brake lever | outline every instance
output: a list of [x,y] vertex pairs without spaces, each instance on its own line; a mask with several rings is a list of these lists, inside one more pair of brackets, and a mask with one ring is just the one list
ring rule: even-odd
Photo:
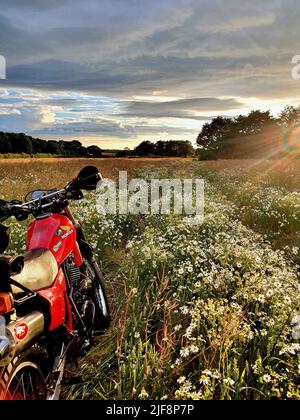
[[80,190],[77,190],[67,193],[67,198],[72,199],[75,201],[81,200],[84,196],[82,191]]
[[29,210],[27,213],[25,210],[21,210],[15,214],[14,213],[14,217],[15,217],[17,221],[23,221],[27,220],[30,214]]
[[2,200],[0,200],[0,220],[2,221],[6,220],[9,215],[8,207],[8,203],[6,201]]
[[[17,221],[22,221],[27,220],[28,216],[29,216],[30,212],[29,210],[21,207],[23,203],[21,203],[23,202],[18,200],[14,200],[10,202],[8,208],[12,208],[13,212],[10,215],[15,217]],[[9,210],[9,214],[11,211],[12,210]],[[19,208],[17,207],[20,206]]]

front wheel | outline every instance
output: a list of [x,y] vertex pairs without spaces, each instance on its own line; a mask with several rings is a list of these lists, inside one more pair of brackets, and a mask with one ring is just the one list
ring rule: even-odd
[[108,329],[111,319],[110,310],[106,293],[104,279],[101,270],[96,262],[91,260],[84,259],[84,270],[86,271],[86,275],[92,280],[92,300],[95,305],[96,311],[94,323],[94,332],[96,335],[104,330]]
[[45,400],[47,393],[45,375],[45,367],[47,360],[44,353],[41,349],[33,347],[33,348],[16,357],[10,365],[6,367],[0,376],[0,400]]

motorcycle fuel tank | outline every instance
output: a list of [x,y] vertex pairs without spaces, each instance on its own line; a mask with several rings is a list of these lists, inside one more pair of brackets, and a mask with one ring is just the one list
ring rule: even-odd
[[73,252],[77,245],[76,238],[76,230],[71,221],[65,216],[58,214],[52,214],[47,217],[35,220],[28,228],[28,235],[27,250],[30,250],[40,248],[49,249],[55,257],[59,267],[67,257]]

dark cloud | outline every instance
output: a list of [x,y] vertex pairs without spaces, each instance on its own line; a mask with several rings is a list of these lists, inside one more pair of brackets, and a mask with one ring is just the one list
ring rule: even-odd
[[[217,0],[193,0],[133,1],[108,0],[79,2],[75,0],[71,2],[65,1],[60,3],[65,13],[57,13],[58,1],[48,2],[29,1],[25,4],[36,12],[29,20],[20,1],[7,2],[0,18],[1,33],[0,52],[7,57],[8,75],[7,85],[52,89],[79,90],[99,94],[129,96],[135,94],[150,94],[154,90],[167,90],[174,96],[254,96],[266,98],[299,96],[300,90],[290,79],[291,56],[298,53],[298,24],[300,16],[300,4],[293,0],[269,0],[263,4],[257,0],[251,2],[232,0],[225,1]],[[10,13],[8,6],[17,9]],[[40,10],[47,6],[48,11]]]
[[291,77],[291,69],[290,58],[289,54],[284,54],[283,65],[279,59],[263,63],[261,58],[244,58],[239,60],[218,58],[180,58],[176,57],[160,58],[143,56],[133,60],[127,60],[116,62],[94,64],[86,63],[77,63],[54,60],[43,61],[31,64],[16,65],[12,67],[8,66],[7,75],[8,79],[0,83],[4,86],[24,87],[39,89],[88,92],[95,95],[102,95],[127,98],[133,95],[151,95],[153,91],[165,90],[169,96],[226,96],[255,97],[263,99],[300,98],[300,84],[295,82]]
[[176,136],[180,135],[185,136],[194,137],[194,130],[190,130],[185,128],[178,128],[170,126],[150,125],[145,122],[140,124],[133,124],[103,119],[99,118],[79,121],[69,121],[67,120],[62,123],[50,124],[31,131],[30,134],[38,136],[44,136],[48,138],[63,138],[72,136],[84,138],[85,136],[90,137],[90,136],[97,137],[100,139],[111,138],[127,140],[130,139],[134,139],[142,135],[161,135]]
[[125,102],[123,106],[125,112],[121,116],[157,118],[189,118],[194,119],[207,120],[208,118],[197,115],[194,113],[216,111],[216,112],[242,108],[244,105],[235,99],[202,98],[192,98],[190,99],[186,99],[163,102],[153,102],[137,101]]
[[2,1],[1,2],[1,8],[2,10],[11,9],[26,9],[45,10],[61,6],[70,2],[70,0],[49,0],[45,1],[39,0],[4,0]]
[[25,30],[25,29],[14,25],[12,20],[5,16],[1,15],[0,11],[0,26],[1,30],[0,37],[0,53],[6,57],[7,65],[10,66],[17,60],[23,60],[26,62],[30,61],[29,65],[34,65],[36,54],[55,54],[55,52],[46,41],[42,47],[42,41],[37,35]]
[[[0,87],[26,88],[45,93],[43,98],[17,98],[9,104],[16,107],[16,112],[10,119],[3,110],[0,127],[16,124],[19,128],[31,124],[38,129],[43,107],[49,107],[60,119],[64,119],[63,113],[77,114],[83,121],[68,123],[68,131],[82,130],[81,122],[86,124],[86,132],[96,132],[100,130],[122,136],[135,135],[150,129],[147,124],[140,126],[134,119],[141,119],[182,118],[204,120],[200,113],[211,114],[229,112],[242,108],[247,99],[288,101],[300,99],[300,84],[291,79],[291,57],[299,53],[299,36],[300,4],[298,0],[251,0],[153,0],[87,0],[83,2],[78,0],[26,1],[12,0],[1,2],[0,21],[0,52],[7,60],[7,81],[0,81]],[[156,95],[157,90],[162,92],[162,96],[185,99],[152,103],[135,97]],[[114,119],[114,123],[94,121],[104,111]],[[76,97],[70,97],[67,91],[81,93]],[[0,107],[8,109],[5,100],[0,100]],[[93,121],[87,120],[87,113],[95,114]],[[63,130],[62,126],[53,124],[52,130]],[[111,97],[109,105],[99,97]],[[132,125],[123,122],[127,119],[132,120]],[[50,97],[53,90],[58,97]],[[60,111],[52,110],[60,106]],[[152,133],[157,129],[151,126]]]
[[94,65],[68,62],[53,60],[49,60],[32,64],[18,65],[8,69],[8,78],[4,84],[16,86],[28,87],[46,89],[74,90],[104,93],[121,91],[127,86],[136,84],[145,81],[144,75],[129,74],[131,73],[123,74],[116,70],[109,71],[108,65]]

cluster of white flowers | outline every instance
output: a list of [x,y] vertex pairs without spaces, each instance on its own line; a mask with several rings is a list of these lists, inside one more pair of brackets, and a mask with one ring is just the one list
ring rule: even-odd
[[[285,249],[275,250],[270,241],[281,236],[300,233],[300,194],[271,186],[246,182],[233,170],[228,170],[216,176],[207,172],[205,214],[203,225],[188,225],[178,216],[147,216],[142,218],[130,215],[102,216],[97,213],[94,197],[88,195],[84,200],[73,205],[74,211],[84,222],[87,235],[95,250],[97,258],[102,258],[107,248],[113,262],[113,253],[121,248],[124,253],[124,266],[114,278],[126,283],[126,292],[137,311],[128,311],[132,322],[124,357],[119,355],[119,366],[127,379],[133,368],[143,379],[150,369],[155,381],[155,374],[163,376],[176,378],[174,388],[163,390],[162,395],[179,399],[233,398],[239,390],[253,389],[258,388],[257,396],[266,395],[287,398],[295,398],[296,393],[294,385],[298,371],[300,312],[299,257],[299,245],[293,244]],[[25,234],[25,225],[10,222],[12,230],[12,248],[19,250]],[[136,391],[137,398],[144,399],[153,397],[148,383]],[[153,364],[151,369],[142,363],[149,363],[149,346],[153,346]],[[153,173],[147,170],[143,176],[151,180]],[[190,171],[200,171],[199,164],[195,163]],[[144,331],[151,330],[147,339],[143,343]],[[168,356],[158,367],[157,359]]]
[[298,343],[290,343],[285,345],[284,345],[280,351],[279,352],[280,355],[288,354],[291,355],[298,355],[300,351],[300,344]]
[[[174,312],[178,321],[174,326],[174,333],[182,337],[180,350],[172,365],[185,376],[179,376],[180,389],[176,392],[176,397],[190,397],[195,392],[203,398],[207,397],[200,385],[216,389],[216,381],[219,387],[234,389],[238,377],[230,377],[228,369],[218,373],[218,379],[206,373],[202,374],[199,388],[193,380],[194,375],[189,370],[197,356],[204,367],[206,349],[214,348],[217,353],[223,348],[241,349],[256,346],[259,353],[260,343],[269,341],[280,330],[280,340],[286,344],[285,352],[294,355],[298,349],[297,345],[289,343],[292,329],[287,321],[292,319],[299,309],[300,290],[297,267],[291,265],[284,251],[275,251],[261,235],[248,228],[235,218],[237,208],[221,199],[213,186],[208,186],[206,203],[206,217],[203,226],[189,226],[174,218],[154,227],[150,219],[143,235],[133,239],[130,247],[135,263],[139,268],[141,275],[152,277],[162,267],[165,274],[172,280],[171,285],[177,293],[178,308]],[[298,196],[294,195],[285,199],[298,212]],[[278,356],[284,354],[278,341],[274,348]],[[189,319],[188,325],[183,329],[182,319]],[[268,373],[264,373],[263,383],[268,384]],[[283,197],[279,204],[283,207]],[[153,259],[156,264],[153,270]],[[274,213],[272,217],[279,217]]]

